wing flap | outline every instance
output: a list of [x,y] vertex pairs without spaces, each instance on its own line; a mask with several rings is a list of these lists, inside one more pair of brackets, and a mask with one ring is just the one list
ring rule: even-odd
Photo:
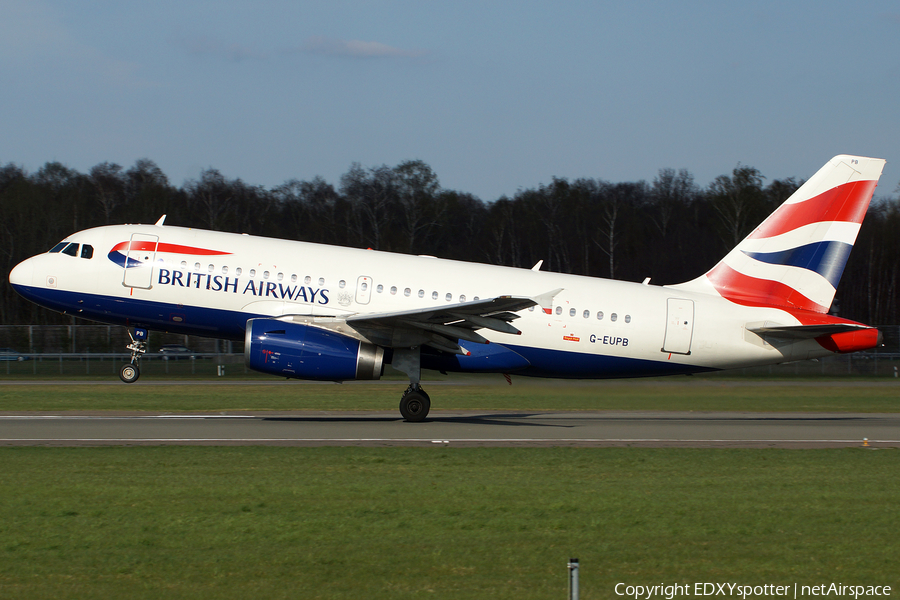
[[509,323],[519,317],[516,312],[535,306],[548,307],[560,289],[534,297],[514,296],[499,296],[487,299],[444,305],[439,307],[387,313],[359,314],[347,317],[345,323],[376,344],[388,347],[410,347],[427,344],[445,352],[466,353],[458,344],[459,339],[475,343],[488,343],[487,339],[474,331],[481,328],[512,335],[520,335],[521,331]]

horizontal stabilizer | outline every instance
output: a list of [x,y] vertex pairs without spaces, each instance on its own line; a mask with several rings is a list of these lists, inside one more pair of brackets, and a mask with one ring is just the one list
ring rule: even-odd
[[748,328],[748,330],[759,335],[784,339],[800,340],[805,339],[814,339],[818,337],[853,331],[868,329],[865,325],[859,325],[836,323],[838,324],[823,324],[786,326],[778,325],[755,327]]

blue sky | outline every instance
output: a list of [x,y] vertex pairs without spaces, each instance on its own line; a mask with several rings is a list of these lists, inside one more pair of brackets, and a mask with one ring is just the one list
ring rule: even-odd
[[900,179],[900,10],[896,1],[700,2],[363,1],[112,1],[0,0],[0,164],[12,162],[33,171],[52,159],[84,172],[104,160],[130,167],[138,158],[152,158],[177,186],[212,166],[228,177],[270,187],[292,178],[309,179],[318,175],[337,185],[353,161],[369,167],[421,158],[435,170],[443,186],[490,200],[561,177],[594,177],[614,181],[652,180],[660,168],[688,168],[701,186],[740,163],[758,168],[769,180],[793,176],[805,179],[835,154],[852,153],[888,159],[877,195],[893,194]]

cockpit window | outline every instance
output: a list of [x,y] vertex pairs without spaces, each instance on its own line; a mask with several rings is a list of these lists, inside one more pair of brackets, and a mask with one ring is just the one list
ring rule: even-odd
[[57,253],[61,251],[68,243],[66,242],[61,242],[56,245],[48,252],[52,253]]
[[75,257],[77,257],[79,244],[75,243],[69,243],[62,251],[62,253]]
[[80,257],[82,258],[88,259],[92,258],[93,252],[93,247],[87,244],[83,244]]

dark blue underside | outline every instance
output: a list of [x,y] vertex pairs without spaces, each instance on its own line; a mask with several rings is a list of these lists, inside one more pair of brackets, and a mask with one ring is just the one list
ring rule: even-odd
[[246,321],[251,318],[266,316],[239,312],[123,298],[118,298],[48,289],[13,285],[14,289],[22,296],[40,305],[54,310],[86,319],[112,324],[150,329],[190,335],[195,335],[239,341],[243,340]]
[[[247,319],[268,316],[240,312],[178,305],[126,298],[118,298],[23,286],[13,286],[20,295],[42,306],[78,317],[105,323],[185,334],[243,341]],[[491,344],[484,347],[487,353],[498,357],[495,364],[489,367],[454,355],[422,352],[422,368],[456,372],[506,372],[535,377],[576,379],[594,379],[660,376],[715,371],[710,368],[656,361],[504,344],[498,345]],[[497,353],[503,347],[511,352]]]
[[[512,364],[512,360],[488,365],[484,364],[468,369],[466,358],[454,355],[433,353],[429,350],[422,353],[422,368],[448,372],[478,372],[511,373],[528,376],[546,378],[579,379],[601,379],[661,376],[715,371],[716,369],[658,361],[546,349],[504,344],[489,344],[489,348],[503,347],[528,363],[526,364]],[[473,348],[474,344],[467,344],[467,349]]]

